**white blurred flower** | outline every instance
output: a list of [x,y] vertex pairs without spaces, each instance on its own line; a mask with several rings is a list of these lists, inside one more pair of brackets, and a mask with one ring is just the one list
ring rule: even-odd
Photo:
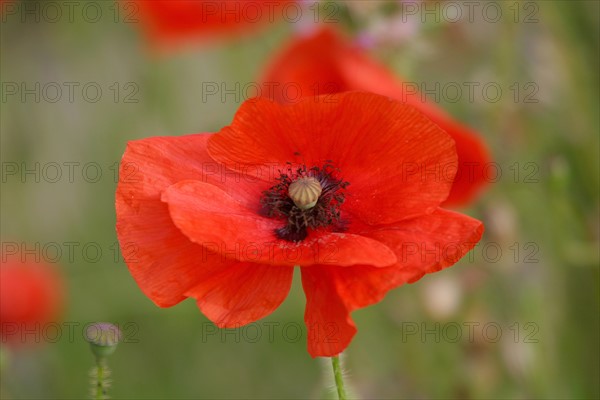
[[427,312],[435,319],[448,319],[457,313],[462,302],[462,292],[460,284],[456,278],[452,276],[443,274],[432,276],[421,284],[423,299],[423,303]]
[[501,354],[508,371],[517,378],[522,378],[528,376],[528,371],[531,371],[534,357],[534,351],[532,346],[536,343],[525,343],[525,340],[532,340],[527,338],[527,336],[523,337],[523,332],[519,332],[522,337],[515,337],[513,332],[508,331],[506,335],[503,336],[501,343]]
[[486,227],[490,235],[499,240],[509,242],[514,240],[517,234],[518,222],[516,212],[513,205],[506,201],[502,200],[494,200],[486,211],[486,215],[488,220]]

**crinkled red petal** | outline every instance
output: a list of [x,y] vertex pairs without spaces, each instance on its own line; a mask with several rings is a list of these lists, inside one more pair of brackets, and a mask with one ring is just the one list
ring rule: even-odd
[[286,222],[259,216],[256,210],[248,209],[216,186],[196,181],[183,181],[169,187],[163,194],[162,199],[168,204],[171,217],[174,223],[189,240],[225,257],[239,261],[286,266],[324,264],[347,266],[358,264],[366,264],[376,266],[387,266],[396,262],[396,257],[392,251],[378,241],[354,234],[320,231],[314,232],[306,239],[298,243],[288,242],[277,238],[274,231]]
[[438,271],[455,263],[476,245],[484,231],[481,222],[455,212],[439,209],[431,214],[388,226],[375,227],[364,226],[364,234],[388,244],[396,253],[398,261],[395,265],[383,268],[376,268],[359,265],[341,269],[333,266],[319,265],[302,269],[302,280],[307,299],[305,318],[308,331],[308,350],[313,357],[322,356],[330,357],[339,354],[345,349],[356,332],[356,328],[350,316],[351,311],[379,302],[388,291],[404,283],[414,282],[426,274]]
[[390,223],[433,212],[448,195],[456,171],[457,163],[454,141],[435,124],[412,107],[386,97],[370,93],[348,92],[315,99],[307,98],[293,105],[281,105],[265,99],[253,99],[242,104],[231,125],[209,139],[208,150],[213,158],[239,171],[255,171],[257,166],[269,166],[272,170],[285,169],[288,161],[296,165],[321,166],[330,161],[339,171],[339,175],[351,185],[346,189],[347,197],[343,207],[368,224]]
[[458,170],[450,194],[444,204],[451,206],[465,205],[474,199],[491,179],[495,179],[495,170],[490,169],[491,158],[490,153],[481,137],[468,127],[455,120],[419,91],[419,85],[413,82],[404,82],[361,50],[353,45],[330,27],[325,26],[311,36],[300,36],[291,41],[270,63],[263,76],[261,95],[286,103],[296,103],[299,97],[359,90],[381,94],[410,104],[422,112],[455,140],[458,157]]

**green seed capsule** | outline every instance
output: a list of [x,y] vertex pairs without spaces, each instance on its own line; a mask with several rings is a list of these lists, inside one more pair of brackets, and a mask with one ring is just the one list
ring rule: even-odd
[[318,180],[313,177],[302,177],[290,184],[288,190],[288,194],[296,206],[302,210],[310,209],[316,205],[320,195],[321,195],[322,189],[321,185]]

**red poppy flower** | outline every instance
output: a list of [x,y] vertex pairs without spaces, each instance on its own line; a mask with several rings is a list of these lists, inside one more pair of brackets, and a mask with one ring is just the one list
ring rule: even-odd
[[486,183],[485,167],[489,166],[490,158],[489,153],[481,138],[469,128],[454,120],[436,105],[425,100],[421,94],[417,92],[413,85],[408,85],[397,78],[382,65],[371,59],[358,48],[349,43],[330,28],[322,28],[312,36],[296,38],[276,56],[267,69],[262,81],[264,85],[262,93],[282,102],[294,102],[300,96],[310,96],[356,90],[373,92],[394,98],[414,106],[449,134],[456,142],[459,164],[457,176],[445,205],[450,206],[464,205],[472,200]]
[[55,321],[61,311],[63,302],[63,288],[61,276],[53,265],[28,261],[22,261],[20,254],[2,254],[2,262],[0,266],[0,319],[2,343],[17,344],[39,341],[43,339],[42,335],[44,324]]
[[128,1],[125,7],[134,19],[139,17],[148,36],[153,43],[160,46],[170,45],[198,38],[209,38],[214,36],[231,35],[246,33],[267,23],[273,23],[281,18],[285,9],[292,0],[279,0],[275,1],[259,0],[248,1],[212,0],[208,1],[198,0],[137,0],[134,9]]
[[239,327],[268,315],[280,305],[290,288],[294,266],[300,266],[307,300],[305,317],[309,352],[313,356],[332,356],[344,351],[356,331],[350,312],[380,301],[388,290],[453,264],[480,240],[483,228],[479,220],[439,208],[449,192],[456,168],[456,154],[453,139],[412,107],[386,97],[369,93],[348,92],[327,97],[305,99],[295,104],[283,105],[264,99],[251,99],[241,105],[231,125],[214,134],[200,134],[178,137],[158,137],[129,142],[121,164],[121,177],[116,194],[117,232],[122,248],[136,249],[126,259],[130,271],[145,294],[161,307],[173,306],[188,297],[195,298],[201,311],[220,327]]

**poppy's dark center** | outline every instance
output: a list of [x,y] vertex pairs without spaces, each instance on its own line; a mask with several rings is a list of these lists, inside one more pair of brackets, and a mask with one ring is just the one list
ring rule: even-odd
[[310,229],[329,227],[334,230],[344,230],[340,215],[340,207],[345,198],[344,189],[350,184],[335,176],[339,171],[329,163],[321,167],[313,167],[309,169],[304,165],[294,170],[290,167],[287,171],[279,171],[278,183],[263,193],[261,199],[262,213],[269,217],[281,219],[284,226],[275,230],[275,234],[281,239],[292,242],[299,242],[306,238]]

